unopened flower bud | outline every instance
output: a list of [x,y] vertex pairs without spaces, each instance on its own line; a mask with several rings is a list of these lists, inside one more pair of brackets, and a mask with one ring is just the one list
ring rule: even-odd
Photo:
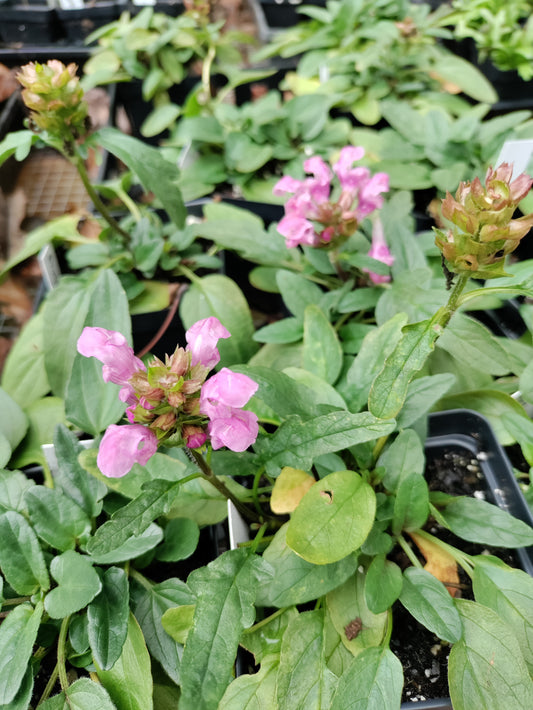
[[511,182],[513,169],[512,165],[504,163],[494,170],[491,166],[486,173],[485,186],[477,177],[471,182],[461,182],[454,198],[449,192],[442,202],[442,216],[451,222],[453,227],[447,231],[436,229],[436,243],[446,260],[448,270],[455,273],[468,272],[474,277],[487,278],[505,275],[503,264],[506,255],[512,252],[533,226],[533,214],[513,219],[514,214],[519,203],[527,194],[533,184],[533,179],[524,173]]
[[182,436],[185,441],[188,448],[198,448],[202,447],[205,443],[207,439],[207,435],[205,431],[201,428],[196,426],[190,425],[185,425],[182,430]]
[[154,430],[154,429],[158,429],[164,432],[168,431],[173,427],[176,422],[176,418],[175,414],[171,411],[165,413],[158,416],[151,424],[150,428]]
[[88,105],[84,98],[84,93],[76,74],[77,68],[75,64],[70,64],[66,66],[58,60],[49,60],[47,64],[31,63],[22,67],[21,71],[17,75],[19,82],[25,87],[22,93],[23,101],[31,111],[30,117],[32,122],[38,129],[43,130],[67,143],[86,135],[88,128]]
[[178,347],[173,354],[173,355],[168,358],[167,365],[171,371],[179,376],[183,376],[186,372],[189,366],[190,355],[182,348]]

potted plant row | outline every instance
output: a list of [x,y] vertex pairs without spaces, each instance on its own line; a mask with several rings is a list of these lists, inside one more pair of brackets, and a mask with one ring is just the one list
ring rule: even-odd
[[[503,446],[518,443],[524,462],[532,464],[531,379],[532,324],[530,303],[519,306],[527,331],[517,340],[496,335],[470,316],[473,308],[517,295],[531,297],[532,263],[511,263],[511,254],[532,226],[533,215],[515,216],[516,207],[529,192],[532,180],[505,163],[463,183],[441,202],[441,227],[432,235],[414,235],[411,194],[400,190],[388,197],[389,175],[363,167],[364,149],[353,144],[305,159],[301,172],[284,174],[273,189],[285,205],[283,218],[270,225],[234,204],[207,202],[201,219],[188,223],[178,184],[179,172],[164,148],[150,147],[109,127],[88,133],[83,94],[74,69],[53,63],[27,66],[20,75],[34,130],[9,134],[0,146],[0,155],[21,158],[37,140],[64,152],[84,176],[83,155],[89,145],[101,145],[125,162],[172,226],[161,232],[154,216],[132,201],[127,182],[104,188],[85,182],[104,226],[97,240],[79,233],[79,215],[67,215],[28,236],[26,255],[50,240],[73,244],[69,259],[75,273],[62,277],[16,342],[3,372],[0,504],[2,595],[0,702],[11,707],[147,708],[173,706],[241,708],[256,700],[267,707],[346,707],[356,699],[364,708],[399,708],[413,686],[393,639],[404,611],[439,639],[454,710],[471,707],[472,696],[490,708],[523,708],[533,701],[530,648],[533,584],[524,552],[515,563],[503,551],[533,546],[533,530],[527,507],[510,508],[510,493],[520,493],[512,475],[505,477],[501,449],[487,450],[490,436],[476,428],[476,414],[456,413],[462,431],[454,438],[428,412],[472,408],[487,416]],[[149,293],[149,280],[165,262],[179,279],[179,312],[183,327],[167,357],[137,356],[131,346],[132,265],[145,276],[137,282]],[[212,260],[220,251],[232,251],[256,265],[249,275],[254,286],[280,295],[284,316],[258,328],[242,290]],[[209,541],[227,515],[228,500],[247,526],[249,540],[218,555]],[[477,495],[443,489],[434,462],[440,446],[445,463],[464,461],[459,479],[489,480],[493,493],[476,485]],[[39,445],[53,440],[58,466],[53,474]],[[117,220],[108,200],[120,198],[132,216]],[[442,691],[427,707],[447,706]],[[88,449],[78,443],[79,436],[94,439]]]

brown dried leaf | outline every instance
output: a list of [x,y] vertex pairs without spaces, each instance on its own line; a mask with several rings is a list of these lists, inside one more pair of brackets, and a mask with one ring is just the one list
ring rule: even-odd
[[425,569],[438,579],[445,584],[451,596],[455,597],[458,591],[460,581],[458,571],[457,563],[451,555],[431,541],[415,533],[410,533],[411,537],[423,555],[426,560]]

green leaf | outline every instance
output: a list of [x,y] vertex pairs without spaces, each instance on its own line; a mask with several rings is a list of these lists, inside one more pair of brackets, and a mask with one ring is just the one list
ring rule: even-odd
[[316,305],[310,305],[305,308],[304,317],[304,335],[303,340],[302,363],[304,368],[320,377],[330,384],[334,384],[338,377],[342,368],[343,358],[342,348],[335,330],[321,309]]
[[529,419],[515,412],[510,412],[503,414],[502,421],[506,429],[516,440],[520,446],[523,455],[530,466],[533,466],[533,422]]
[[387,648],[372,647],[364,649],[361,653],[341,676],[331,706],[331,710],[384,710],[399,710],[401,702],[403,679],[402,665],[396,656]]
[[414,430],[408,429],[401,431],[391,444],[384,451],[378,459],[377,466],[385,468],[385,473],[383,477],[383,483],[389,491],[394,492],[400,481],[405,475],[413,473],[423,474],[425,467],[425,457],[422,442]]
[[457,86],[466,94],[477,101],[482,103],[493,104],[498,101],[498,97],[494,89],[486,77],[471,63],[461,57],[451,53],[440,52],[436,63],[432,68],[433,75],[445,81]]
[[0,470],[0,512],[10,511],[15,511],[23,514],[27,512],[27,508],[25,500],[25,494],[28,489],[36,485],[34,481],[19,471],[4,470]]
[[45,609],[50,616],[55,619],[61,619],[83,608],[93,600],[102,588],[102,584],[96,572],[88,558],[72,550],[68,550],[53,559],[50,565],[50,573],[59,585],[49,592],[45,598]]
[[196,598],[183,580],[172,578],[147,588],[137,583],[131,583],[132,610],[140,625],[150,653],[161,665],[169,676],[176,684],[180,684],[180,670],[183,646],[175,642],[162,626],[162,616],[167,610],[180,605],[190,605],[196,603]]
[[325,710],[330,707],[336,676],[327,668],[325,660],[324,627],[324,610],[303,612],[290,621],[282,640],[276,694],[279,708],[295,710]]
[[507,548],[523,547],[533,544],[533,528],[495,505],[479,499],[466,497],[460,497],[448,503],[441,511],[442,516],[451,530],[461,538],[473,542]]
[[[71,377],[67,386],[65,408],[67,419],[84,431],[96,436],[121,417],[124,411],[124,403],[118,399],[119,385],[104,382],[102,375],[102,363],[94,357],[87,358],[77,353],[73,362]],[[83,325],[92,327],[97,326],[120,332],[131,342],[131,325],[126,294],[116,274],[109,269],[101,271],[93,286],[88,310]]]
[[54,474],[54,480],[64,494],[68,496],[82,508],[91,519],[98,516],[102,508],[102,500],[107,491],[107,486],[102,482],[96,480],[78,463],[78,457],[82,449],[75,434],[69,431],[65,426],[59,425],[56,429],[54,435],[54,448],[57,460],[57,469]]
[[394,502],[394,512],[392,524],[392,531],[394,535],[398,535],[404,530],[409,532],[417,529],[423,527],[429,515],[429,497],[428,486],[423,476],[417,473],[409,473],[401,479],[396,490],[396,494]]
[[43,342],[43,316],[41,311],[30,318],[19,334],[9,352],[2,371],[1,384],[3,388],[20,407],[27,408],[34,402],[49,392],[50,388],[44,365]]
[[463,626],[463,637],[452,648],[449,659],[448,677],[450,693],[454,709],[461,710],[504,708],[508,710],[521,710],[533,706],[533,685],[513,631],[493,610],[475,602],[457,599],[456,604],[460,614]]
[[334,387],[326,382],[320,377],[304,369],[292,367],[288,367],[283,370],[290,378],[304,385],[314,391],[317,404],[326,404],[338,409],[346,409],[346,403],[342,397]]
[[299,318],[293,317],[288,317],[274,322],[262,327],[255,332],[253,337],[256,342],[267,343],[291,343],[300,341],[304,335],[303,324]]
[[326,565],[317,565],[307,561],[293,551],[286,543],[287,524],[284,524],[277,532],[263,554],[263,558],[272,568],[272,576],[267,578],[260,586],[257,593],[257,605],[266,607],[273,606],[280,608],[308,602],[322,596],[341,584],[354,573],[357,566],[357,555],[351,554],[340,560]]
[[354,445],[373,440],[390,433],[394,428],[394,420],[378,420],[367,412],[356,414],[344,411],[336,411],[324,415],[305,420],[295,416],[288,419],[269,437],[263,437],[257,441],[254,447],[259,455],[259,460],[266,465],[269,472],[276,475],[283,466],[291,466],[305,470],[310,470],[314,459],[323,454],[340,451]]
[[102,588],[100,592],[87,607],[88,632],[89,641],[93,657],[99,668],[106,671],[112,668],[121,654],[128,632],[129,604],[129,590],[128,579],[123,569],[116,567],[110,567],[102,574]]
[[184,645],[190,630],[192,626],[195,609],[195,604],[183,605],[169,609],[163,614],[161,621],[164,629],[176,642]]
[[498,376],[508,374],[512,369],[507,353],[504,348],[492,334],[486,326],[461,313],[456,313],[438,341],[438,347],[447,351],[462,364],[470,367],[472,363],[490,374]]
[[[360,569],[343,584],[335,589],[326,596],[326,608],[343,646],[349,651],[352,656],[358,656],[366,647],[378,646],[383,643],[388,623],[388,612],[375,614],[367,606],[365,596],[365,573]],[[359,627],[359,631],[350,633],[350,628],[355,622]]]
[[6,580],[19,595],[32,595],[40,589],[45,591],[49,589],[50,583],[45,561],[36,534],[23,516],[15,511],[8,511],[0,516],[0,538],[3,542],[0,546],[0,567]]
[[444,585],[430,573],[423,569],[408,567],[404,572],[403,585],[399,600],[417,620],[440,638],[449,642],[453,643],[459,640],[462,634],[462,627],[460,618],[451,596]]
[[388,610],[400,595],[403,584],[401,569],[394,562],[387,560],[384,554],[374,556],[367,570],[364,589],[366,602],[371,612],[378,614]]
[[259,708],[271,708],[276,707],[276,684],[279,665],[275,656],[262,664],[258,672],[250,675],[245,674],[238,677],[229,684],[218,706],[218,710],[255,710]]
[[98,130],[98,139],[104,149],[115,155],[135,173],[136,173],[145,189],[154,193],[163,206],[173,223],[181,229],[185,224],[186,212],[181,193],[177,185],[180,173],[175,164],[165,159],[159,150],[123,133],[117,129],[108,127]]
[[0,626],[0,705],[8,705],[14,700],[24,680],[43,613],[43,602],[38,602],[34,609],[29,603],[20,604],[11,610]]
[[263,265],[271,264],[277,267],[283,262],[290,262],[292,258],[291,251],[286,247],[284,238],[276,232],[266,232],[261,219],[251,211],[223,203],[210,202],[204,206],[204,214],[205,220],[194,229],[198,235],[212,240],[220,247],[237,252],[245,258]]
[[306,308],[311,305],[317,305],[320,301],[323,295],[323,291],[313,282],[301,275],[284,269],[278,269],[276,276],[276,280],[285,305],[294,316],[303,318]]
[[374,490],[355,471],[339,471],[330,474],[318,481],[309,489],[292,515],[287,528],[287,543],[295,552],[306,560],[315,564],[326,564],[340,560],[359,548],[367,537],[373,524],[376,508],[376,500]]
[[437,321],[437,315],[434,318],[411,325],[407,325],[403,330],[403,336],[394,350],[387,358],[383,368],[371,386],[368,403],[369,411],[377,417],[386,419],[397,415],[401,409],[406,398],[409,384],[416,373],[421,369],[425,362],[442,330]]
[[149,115],[142,124],[140,130],[142,136],[149,137],[154,137],[173,125],[181,112],[180,107],[175,104],[168,103],[160,106],[151,111]]
[[372,382],[384,365],[387,357],[394,349],[401,337],[401,330],[406,322],[405,314],[397,314],[383,325],[367,334],[364,338],[357,356],[354,360],[347,374],[347,387],[344,395],[351,411],[358,411],[366,404]]
[[87,545],[87,551],[96,557],[117,549],[131,537],[139,535],[158,517],[167,512],[179,488],[179,483],[161,480],[155,480],[146,486],[143,492],[136,498],[115,512],[111,518],[97,529],[94,536],[90,539]]
[[195,521],[189,518],[182,518],[178,517],[167,522],[164,531],[164,541],[158,547],[156,553],[156,559],[169,562],[174,562],[189,558],[194,552],[198,544],[200,532],[198,525]]
[[319,413],[316,395],[309,387],[305,386],[286,374],[269,367],[256,366],[232,367],[236,371],[247,375],[258,384],[259,388],[255,396],[261,400],[282,418],[296,414],[304,416],[315,415]]
[[11,258],[6,262],[0,272],[0,281],[13,267],[39,252],[43,247],[54,239],[62,239],[67,241],[80,239],[80,235],[77,230],[77,226],[80,218],[79,215],[64,215],[56,219],[47,222],[42,226],[25,235],[24,246]]
[[403,406],[397,417],[397,424],[398,428],[405,429],[413,424],[428,412],[454,384],[457,381],[455,375],[450,373],[442,373],[429,376],[416,378],[409,384],[405,401]]
[[533,579],[524,571],[507,566],[498,558],[486,555],[479,555],[474,558],[473,588],[476,601],[494,610],[505,624],[513,631],[530,672],[533,668]]
[[43,710],[117,710],[108,693],[100,684],[92,681],[87,678],[80,678],[73,683],[63,692],[47,700],[38,707]]
[[49,383],[54,395],[64,398],[73,363],[76,356],[76,344],[83,327],[90,304],[90,289],[84,281],[77,277],[63,277],[58,284],[47,296],[42,309],[43,321],[43,347],[45,368]]
[[[193,627],[189,633],[182,657],[180,710],[209,710],[217,706],[223,695],[233,668],[234,661],[242,631],[251,626],[255,619],[255,594],[262,567],[261,559],[244,549],[227,551],[206,567],[195,570],[188,578],[188,584],[197,598]],[[216,667],[216,673],[211,672]]]
[[26,669],[24,676],[17,692],[14,697],[10,702],[5,704],[3,703],[0,704],[0,710],[28,710],[32,698],[34,683],[34,676],[32,670],[31,664],[29,664]]
[[11,461],[13,467],[21,468],[33,464],[46,465],[46,458],[41,447],[46,444],[52,444],[54,431],[57,424],[65,423],[64,403],[61,398],[49,396],[33,402],[27,407],[25,412],[29,422],[28,432],[22,442],[18,447]]
[[160,543],[163,538],[163,531],[159,525],[151,523],[143,532],[137,535],[133,535],[120,545],[112,550],[102,553],[91,553],[91,560],[99,564],[114,564],[134,559],[153,549]]
[[23,438],[28,427],[27,419],[24,413],[20,407],[4,390],[0,388],[0,410],[2,413],[2,418],[0,424],[0,434],[5,442],[5,448],[0,449],[0,467],[5,466],[10,459],[13,451]]
[[81,507],[57,489],[50,489],[43,486],[35,486],[27,491],[26,500],[31,522],[40,538],[52,547],[62,551],[75,548],[80,538],[85,538],[89,536],[91,528],[91,521]]
[[118,710],[153,710],[152,695],[153,686],[152,681],[150,658],[142,632],[134,616],[130,612],[127,624],[127,635],[120,656],[111,668],[105,670],[99,667],[95,659],[98,678],[108,693]]
[[228,277],[218,274],[212,274],[200,279],[195,279],[189,290],[183,295],[180,305],[180,312],[185,328],[190,328],[196,321],[215,315],[231,334],[230,338],[219,341],[218,346],[221,357],[221,366],[229,366],[236,363],[246,363],[258,349],[258,345],[253,341],[254,327],[249,307],[244,296],[238,286]]

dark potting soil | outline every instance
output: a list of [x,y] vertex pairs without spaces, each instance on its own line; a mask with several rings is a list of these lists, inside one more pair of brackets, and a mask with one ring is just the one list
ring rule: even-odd
[[[393,607],[393,630],[391,640],[391,649],[401,661],[404,671],[404,684],[402,702],[410,704],[449,696],[447,676],[448,657],[452,646],[441,640],[413,618],[399,601]],[[428,459],[426,477],[430,491],[442,491],[454,495],[469,495],[494,503],[493,498],[479,467],[479,461],[470,452],[458,447],[446,447],[441,451],[433,453]],[[427,527],[428,531],[470,555],[485,554],[495,555],[510,565],[517,566],[516,558],[509,549],[493,548],[464,541],[430,520]],[[455,598],[473,599],[470,578],[459,568],[460,586]],[[401,566],[407,566],[409,562],[402,552],[396,561]]]

